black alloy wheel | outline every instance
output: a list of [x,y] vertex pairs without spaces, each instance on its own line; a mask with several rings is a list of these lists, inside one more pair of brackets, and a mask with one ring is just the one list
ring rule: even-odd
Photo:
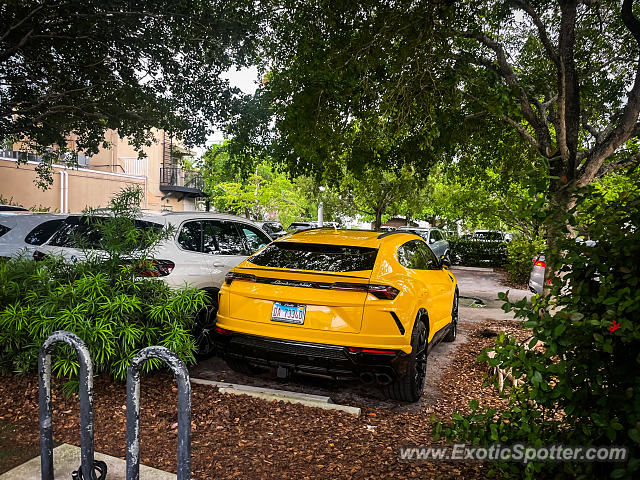
[[456,339],[457,335],[457,327],[459,315],[459,296],[457,288],[454,294],[454,296],[452,307],[451,318],[451,326],[447,334],[443,339],[444,341],[448,342],[452,342]]
[[428,339],[428,332],[425,324],[419,319],[417,319],[412,332],[411,340],[412,352],[410,355],[409,366],[405,374],[387,386],[385,388],[385,394],[391,399],[408,402],[414,402],[418,401],[422,394],[426,377],[427,361]]

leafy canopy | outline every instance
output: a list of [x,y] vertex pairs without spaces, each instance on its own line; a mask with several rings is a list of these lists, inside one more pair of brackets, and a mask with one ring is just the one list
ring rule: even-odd
[[[244,66],[255,47],[258,30],[258,12],[251,1],[208,0],[198,1],[141,0],[133,3],[120,0],[8,0],[0,8],[0,142],[27,141],[23,148],[43,154],[45,161],[39,172],[46,178],[51,178],[47,165],[54,159],[64,162],[66,150],[94,154],[104,139],[105,129],[114,129],[138,148],[150,141],[149,128],[162,128],[185,139],[189,144],[203,143],[212,124],[226,119],[235,92],[221,75],[232,65]],[[73,164],[73,155],[66,157]],[[58,151],[47,150],[56,146]]]

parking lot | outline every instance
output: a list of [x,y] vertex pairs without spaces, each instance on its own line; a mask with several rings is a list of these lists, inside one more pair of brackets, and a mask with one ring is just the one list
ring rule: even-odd
[[[367,386],[358,381],[343,381],[300,375],[287,379],[278,378],[273,370],[257,375],[245,375],[231,370],[221,358],[215,357],[202,361],[190,370],[192,377],[215,381],[292,391],[331,397],[335,403],[361,407],[383,408],[392,411],[408,411],[417,412],[434,404],[442,395],[439,386],[443,380],[443,376],[461,345],[466,344],[472,326],[488,319],[508,322],[513,320],[513,315],[504,313],[500,307],[503,302],[498,299],[498,292],[509,290],[502,282],[503,275],[488,268],[467,268],[453,267],[452,271],[458,281],[461,296],[460,305],[460,326],[457,339],[454,343],[440,342],[430,353],[427,364],[427,374],[423,396],[417,403],[409,404],[396,402],[385,399],[381,391],[374,386]],[[514,299],[529,298],[533,295],[527,291],[510,289],[509,298]]]

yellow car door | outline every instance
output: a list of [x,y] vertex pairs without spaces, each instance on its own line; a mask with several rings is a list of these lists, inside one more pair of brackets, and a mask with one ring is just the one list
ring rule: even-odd
[[453,281],[446,271],[442,269],[436,257],[423,240],[412,240],[398,247],[398,259],[400,264],[407,268],[407,274],[413,279],[415,292],[419,308],[425,308],[429,314],[430,324],[429,336],[431,340],[434,334],[445,326],[450,320],[453,285]]

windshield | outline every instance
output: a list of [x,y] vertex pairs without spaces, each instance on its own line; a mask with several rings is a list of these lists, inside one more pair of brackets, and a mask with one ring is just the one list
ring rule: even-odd
[[255,265],[279,268],[335,272],[346,272],[368,270],[372,270],[375,262],[378,249],[373,248],[304,243],[275,242],[247,260]]

